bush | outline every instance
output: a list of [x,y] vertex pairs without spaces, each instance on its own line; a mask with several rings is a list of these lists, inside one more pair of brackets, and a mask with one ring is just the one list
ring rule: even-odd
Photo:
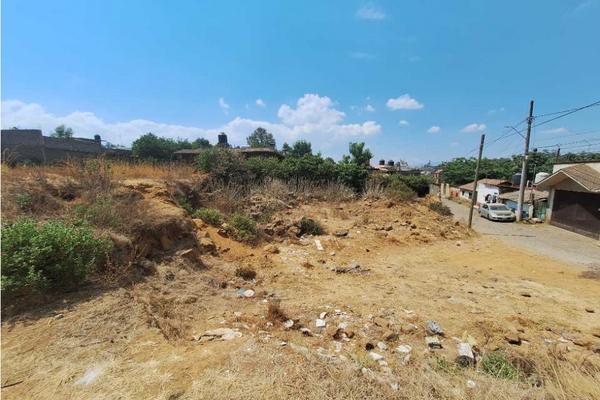
[[256,240],[258,236],[258,231],[257,227],[256,222],[249,217],[243,214],[239,213],[234,213],[230,218],[228,222],[230,233],[238,240],[246,242],[252,242]]
[[397,181],[403,182],[407,186],[413,191],[420,197],[423,197],[429,194],[429,186],[431,182],[430,177],[422,175],[394,175],[392,178],[392,182]]
[[443,216],[452,216],[453,214],[450,208],[440,202],[433,202],[429,204],[428,205],[429,209]]
[[224,148],[214,147],[201,152],[197,157],[196,162],[197,168],[201,171],[209,173],[214,178],[225,182],[234,181],[241,181],[247,179],[247,170],[242,156],[232,150]]
[[75,213],[78,220],[78,226],[82,223],[88,223],[95,226],[103,228],[119,228],[122,224],[120,218],[117,212],[117,205],[111,196],[107,195],[102,195],[90,204],[89,205],[83,204],[76,205],[74,208]]
[[200,208],[193,213],[193,217],[202,219],[206,223],[210,225],[216,226],[220,226],[223,222],[223,217],[221,213],[217,209],[211,208]]
[[339,182],[351,188],[358,193],[363,192],[365,187],[366,182],[369,175],[368,171],[364,165],[360,165],[350,162],[343,162],[336,164],[335,169],[338,182]]
[[14,223],[2,227],[2,240],[1,245],[2,261],[1,287],[3,292],[9,293],[21,289],[31,289],[39,291],[56,290],[67,290],[74,289],[98,263],[102,261],[111,248],[111,241],[95,238],[92,231],[89,227],[74,227],[57,220],[52,220],[39,225],[32,219],[21,219]]
[[255,279],[257,274],[255,270],[249,267],[238,267],[235,272],[236,276],[248,281]]
[[405,201],[414,199],[416,196],[416,194],[406,183],[399,179],[394,179],[392,178],[389,185],[386,190],[387,195],[394,200],[399,201]]
[[519,370],[508,359],[505,354],[499,351],[495,351],[484,355],[481,361],[481,367],[484,372],[497,378],[510,379],[519,379],[521,374]]
[[316,221],[310,218],[304,217],[296,224],[300,230],[300,234],[321,235],[324,231],[323,227]]

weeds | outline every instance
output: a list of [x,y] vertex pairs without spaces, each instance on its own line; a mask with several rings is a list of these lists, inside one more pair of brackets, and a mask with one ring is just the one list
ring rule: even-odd
[[88,223],[97,227],[106,228],[119,228],[122,224],[121,219],[117,212],[118,207],[115,203],[114,199],[109,195],[101,195],[91,204],[80,204],[75,206],[74,209],[77,219],[81,222]]
[[239,213],[234,213],[230,218],[228,222],[228,228],[231,234],[238,240],[245,242],[254,242],[258,237],[258,229],[255,221],[249,217],[243,214]]
[[317,236],[323,234],[324,230],[320,223],[310,218],[304,217],[296,224],[300,230],[300,235],[308,234]]
[[441,203],[436,201],[428,204],[428,208],[433,211],[443,216],[452,216],[453,214],[450,208],[447,206]]
[[256,272],[253,268],[249,267],[238,267],[235,272],[235,276],[239,277],[247,281],[250,281],[256,278],[257,273]]
[[269,303],[267,310],[266,319],[271,322],[275,323],[276,322],[283,322],[289,319],[285,312],[282,309],[279,304],[275,303]]
[[505,354],[499,351],[491,352],[484,355],[481,361],[481,367],[484,372],[497,378],[510,379],[519,379],[521,376],[520,372],[510,361]]
[[58,220],[52,220],[40,225],[30,219],[22,219],[12,224],[2,227],[2,240],[1,244],[2,258],[2,272],[1,281],[2,291],[11,292],[21,289],[32,289],[40,291],[53,290],[67,290],[74,289],[98,263],[103,260],[112,247],[109,240],[95,238],[91,229],[87,227],[75,227]]
[[30,193],[24,192],[22,193],[17,193],[15,196],[15,202],[19,208],[23,211],[31,211],[33,203],[33,199]]
[[206,223],[213,226],[218,226],[222,225],[223,221],[223,217],[219,210],[212,208],[200,208],[192,214],[194,218],[200,218]]

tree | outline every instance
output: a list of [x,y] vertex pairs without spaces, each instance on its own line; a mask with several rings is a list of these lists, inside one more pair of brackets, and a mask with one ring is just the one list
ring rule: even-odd
[[303,140],[299,140],[294,143],[292,147],[289,151],[289,155],[293,156],[294,157],[302,157],[306,155],[312,155],[312,147],[310,142]]
[[193,149],[207,149],[212,147],[210,143],[207,139],[203,138],[199,138],[190,143]]
[[57,126],[54,131],[54,132],[51,133],[51,137],[58,138],[72,138],[73,136],[73,132],[72,128],[68,127],[67,126],[66,128],[64,124]]
[[174,151],[179,150],[182,144],[176,142],[172,139],[160,137],[148,132],[147,134],[143,135],[133,142],[132,147],[132,152],[134,156],[143,159],[158,161],[165,161],[170,159]]
[[251,135],[247,137],[247,142],[250,147],[267,148],[276,148],[276,143],[273,135],[261,127],[257,127]]
[[291,153],[292,149],[287,142],[284,142],[283,146],[282,147],[282,152],[284,156],[289,156]]
[[358,165],[364,166],[368,166],[371,158],[373,157],[371,152],[369,149],[365,149],[365,142],[357,143],[353,143],[352,141],[349,145],[349,151],[352,157],[350,161]]

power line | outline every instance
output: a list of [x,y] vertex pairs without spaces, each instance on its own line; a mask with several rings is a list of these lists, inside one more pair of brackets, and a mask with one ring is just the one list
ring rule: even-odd
[[563,143],[555,145],[538,146],[537,148],[546,148],[560,146],[558,147],[567,146],[573,144],[583,143],[585,142],[589,144],[589,141],[600,141],[600,138],[590,138],[592,139],[587,139],[571,142],[567,143]]
[[[596,101],[596,102],[583,106],[567,110],[565,110],[561,112],[557,112],[556,114],[560,114],[560,115],[538,123],[534,125],[535,127],[543,125],[566,116],[574,113],[591,107],[600,105],[600,101]],[[539,117],[541,116],[537,116],[535,117]]]
[[597,133],[600,132],[600,129],[591,129],[593,130],[577,131],[572,132],[568,131],[570,133],[566,135],[560,135],[548,138],[538,139],[537,141],[539,142],[552,140],[577,136],[585,135],[593,133]]

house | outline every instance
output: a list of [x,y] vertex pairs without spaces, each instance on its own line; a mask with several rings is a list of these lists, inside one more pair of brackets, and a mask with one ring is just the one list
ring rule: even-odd
[[94,139],[80,138],[59,138],[43,136],[41,130],[37,129],[18,129],[14,128],[1,130],[1,148],[3,160],[10,163],[30,162],[36,164],[57,162],[72,158],[85,158],[97,156],[106,152],[101,143],[101,137],[95,134]]
[[[500,194],[516,190],[519,189],[514,187],[510,181],[501,179],[485,179],[478,180],[476,204],[487,203],[496,203]],[[470,182],[459,187],[459,197],[469,200],[472,199],[473,193],[474,182]]]
[[[224,148],[230,148],[235,152],[240,153],[244,158],[257,157],[272,157],[283,158],[283,156],[280,152],[273,148],[267,147],[243,147],[231,148],[227,140],[227,135],[222,132],[218,136],[218,143],[214,146]],[[192,162],[198,155],[206,149],[183,149],[178,151],[174,152],[173,156],[175,160]]]
[[[524,193],[523,208],[524,219],[526,219],[535,217],[544,220],[546,216],[548,192],[531,188],[527,188]],[[498,202],[502,203],[511,209],[516,212],[518,203],[519,191],[506,192],[498,196]]]
[[537,184],[537,190],[547,190],[549,193],[546,219],[550,224],[600,240],[600,161],[593,162],[582,162],[560,163],[554,164],[552,174]]

